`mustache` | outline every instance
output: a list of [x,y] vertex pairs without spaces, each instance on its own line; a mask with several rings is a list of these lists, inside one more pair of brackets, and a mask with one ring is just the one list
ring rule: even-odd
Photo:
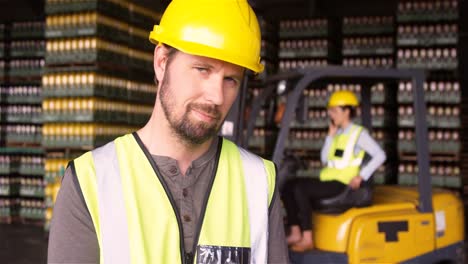
[[198,110],[206,113],[209,115],[213,116],[214,118],[219,120],[221,118],[221,114],[217,107],[218,106],[205,104],[196,103],[192,103],[188,105],[188,110]]

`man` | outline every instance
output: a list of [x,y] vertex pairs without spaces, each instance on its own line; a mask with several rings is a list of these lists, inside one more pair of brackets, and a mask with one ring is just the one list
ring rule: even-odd
[[246,0],[208,0],[198,1],[172,0],[159,23],[150,34],[150,40],[157,45],[154,54],[154,70],[158,89],[153,113],[148,123],[135,133],[121,137],[102,147],[87,153],[73,161],[66,171],[54,210],[50,233],[48,263],[288,263],[279,199],[276,193],[275,181],[276,173],[273,163],[262,159],[217,136],[219,130],[239,91],[246,69],[260,72],[264,69],[260,62],[260,33],[257,19]]
[[[367,181],[378,168],[386,161],[386,154],[364,128],[351,122],[356,114],[356,108],[359,104],[355,94],[349,91],[337,91],[332,94],[327,107],[330,118],[329,132],[321,151],[321,163],[328,165],[320,171],[320,179],[313,179],[305,178],[292,180],[286,183],[283,190],[283,199],[287,213],[288,225],[291,231],[286,240],[293,251],[302,252],[313,248],[312,223],[311,219],[312,201],[335,196],[341,193],[347,188],[358,189],[363,181]],[[362,162],[366,152],[371,158],[364,166]]]

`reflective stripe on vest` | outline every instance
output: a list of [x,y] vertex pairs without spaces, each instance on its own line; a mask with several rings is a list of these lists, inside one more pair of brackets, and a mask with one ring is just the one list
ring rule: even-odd
[[251,263],[267,263],[268,227],[268,214],[269,194],[267,178],[264,164],[260,158],[241,148],[239,148],[241,158],[244,169],[244,174],[245,186],[247,194],[247,198],[249,213],[250,232],[251,254],[256,258],[252,258]]
[[115,145],[113,142],[102,147],[92,151],[95,166],[98,193],[99,218],[101,223],[101,228],[102,242],[101,247],[105,262],[103,263],[131,263],[130,260],[128,226],[121,180],[119,168],[117,161],[117,154],[115,149]]
[[[87,205],[94,223],[99,242],[101,263],[180,263],[185,261],[181,255],[183,243],[175,211],[163,185],[156,176],[146,177],[156,173],[132,134],[118,139],[75,160],[75,169]],[[267,263],[268,222],[268,209],[272,199],[275,182],[274,164],[235,146],[231,141],[223,140],[218,167],[206,208],[200,232],[198,244],[212,246],[250,248],[251,252],[250,263]],[[230,175],[234,171],[237,175]],[[244,175],[239,179],[240,174]]]
[[344,147],[343,157],[339,158],[335,156],[335,152],[338,146],[336,146],[336,141],[338,141],[338,137],[342,137],[345,135],[338,135],[331,147],[329,153],[329,158],[327,162],[327,166],[331,168],[342,169],[351,166],[360,166],[362,162],[363,157],[359,154],[355,156],[354,153],[354,149],[358,138],[362,130],[362,127],[354,125],[350,129],[350,134]]
[[[352,125],[348,134],[341,134],[336,136],[331,144],[328,156],[327,166],[320,171],[320,180],[325,181],[330,181],[335,180],[347,185],[353,177],[358,176],[359,172],[360,166],[364,157],[365,151],[360,151],[356,156],[354,153],[355,146],[359,136],[363,128],[360,126]],[[337,157],[336,154],[337,150],[343,150],[342,157]]]

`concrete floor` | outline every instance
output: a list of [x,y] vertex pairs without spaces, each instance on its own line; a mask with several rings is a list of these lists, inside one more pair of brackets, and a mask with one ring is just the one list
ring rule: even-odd
[[43,227],[26,225],[12,224],[0,224],[0,263],[5,264],[39,264],[46,263],[47,259],[47,240],[45,232],[43,231]]
[[0,224],[0,264],[42,264],[47,262],[47,239],[46,234],[43,230],[43,227],[27,225],[13,224]]

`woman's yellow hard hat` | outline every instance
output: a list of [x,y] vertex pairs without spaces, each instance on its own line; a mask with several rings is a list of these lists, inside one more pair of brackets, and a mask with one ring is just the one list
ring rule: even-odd
[[246,0],[173,0],[166,9],[162,17],[159,25],[155,25],[153,30],[149,36],[150,41],[155,44],[163,43],[189,54],[208,57],[221,60],[247,68],[257,73],[263,72],[264,67],[260,62],[261,36],[258,20],[252,9]]
[[358,99],[354,93],[350,91],[343,90],[341,91],[337,91],[333,93],[330,97],[327,108],[328,107],[345,106],[351,106],[355,107],[359,105]]

